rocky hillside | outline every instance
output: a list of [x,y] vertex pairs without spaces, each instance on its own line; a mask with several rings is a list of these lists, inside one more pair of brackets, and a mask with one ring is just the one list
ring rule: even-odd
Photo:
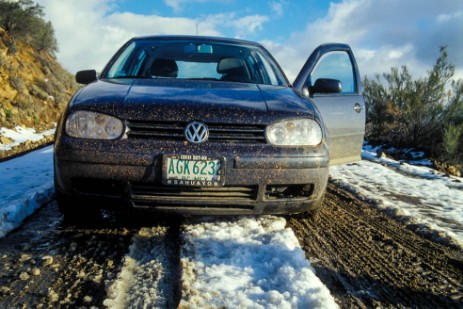
[[[0,128],[14,129],[18,126],[35,129],[38,133],[54,127],[68,101],[77,88],[73,76],[63,69],[54,57],[44,50],[38,52],[21,40],[12,38],[4,29],[0,28]],[[6,137],[0,135],[0,143],[4,145],[13,142]],[[0,159],[18,151],[16,150],[0,153]]]

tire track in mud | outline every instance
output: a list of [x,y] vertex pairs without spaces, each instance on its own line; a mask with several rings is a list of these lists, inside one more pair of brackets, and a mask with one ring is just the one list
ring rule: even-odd
[[[148,230],[162,229],[163,223],[150,218],[127,218],[107,219],[79,227],[66,224],[62,219],[55,202],[50,202],[33,215],[19,228],[0,240],[0,308],[89,308],[93,307],[104,308],[104,303],[108,301],[108,292],[125,265],[128,256],[138,262],[137,257],[131,248],[142,230],[149,240],[157,237]],[[178,243],[178,229],[174,229],[156,240],[161,243],[170,243],[174,251]],[[167,297],[174,308],[179,296],[175,293],[178,282],[174,273],[170,278],[169,286],[164,286],[162,291],[175,291],[171,298]],[[172,255],[173,259],[172,265],[176,265],[175,258],[177,252],[170,251],[166,254]],[[144,224],[151,228],[143,228]]]
[[109,308],[177,308],[180,298],[180,278],[181,276],[179,268],[180,259],[179,254],[179,231],[180,227],[178,223],[173,223],[168,226],[142,227],[132,239],[128,254],[124,257],[124,264],[117,278],[111,285],[108,290],[108,297],[103,304]]
[[440,307],[453,308],[463,307],[463,265],[461,253],[439,244],[430,241],[419,236],[350,193],[337,187],[330,181],[319,220],[315,223],[303,216],[289,218],[288,223],[293,229],[317,273],[336,298],[342,308],[360,307],[411,307],[434,308]]

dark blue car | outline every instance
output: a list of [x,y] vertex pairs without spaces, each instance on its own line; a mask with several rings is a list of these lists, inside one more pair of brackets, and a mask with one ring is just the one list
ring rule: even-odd
[[260,44],[241,40],[192,36],[151,36],[131,39],[115,54],[98,77],[94,70],[81,71],[76,74],[76,81],[86,85],[73,96],[58,126],[54,151],[55,185],[58,204],[66,218],[81,219],[105,207],[145,210],[183,214],[281,214],[309,212],[315,215],[319,211],[326,187],[330,165],[358,160],[364,135],[365,110],[359,74],[351,48],[344,44],[328,44],[318,47],[311,55],[292,86],[274,59]]

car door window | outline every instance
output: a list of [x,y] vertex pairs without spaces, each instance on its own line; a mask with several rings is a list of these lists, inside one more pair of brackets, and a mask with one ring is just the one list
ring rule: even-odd
[[357,88],[355,74],[351,60],[349,54],[345,52],[341,51],[337,51],[333,52],[330,52],[322,56],[318,63],[312,72],[310,76],[310,83],[314,84],[316,80],[320,78],[324,78],[335,79],[341,81],[342,87],[341,93],[357,93]]

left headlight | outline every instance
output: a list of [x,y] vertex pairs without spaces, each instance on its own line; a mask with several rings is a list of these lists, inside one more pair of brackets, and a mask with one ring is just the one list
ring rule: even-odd
[[119,138],[123,134],[124,126],[121,120],[117,118],[96,112],[82,111],[76,111],[69,116],[65,125],[66,134],[72,137],[78,138],[95,139],[106,139],[110,140]]
[[314,146],[321,143],[323,136],[322,129],[317,121],[310,119],[293,119],[282,121],[272,124],[267,127],[266,134],[267,139],[271,144],[279,146]]

